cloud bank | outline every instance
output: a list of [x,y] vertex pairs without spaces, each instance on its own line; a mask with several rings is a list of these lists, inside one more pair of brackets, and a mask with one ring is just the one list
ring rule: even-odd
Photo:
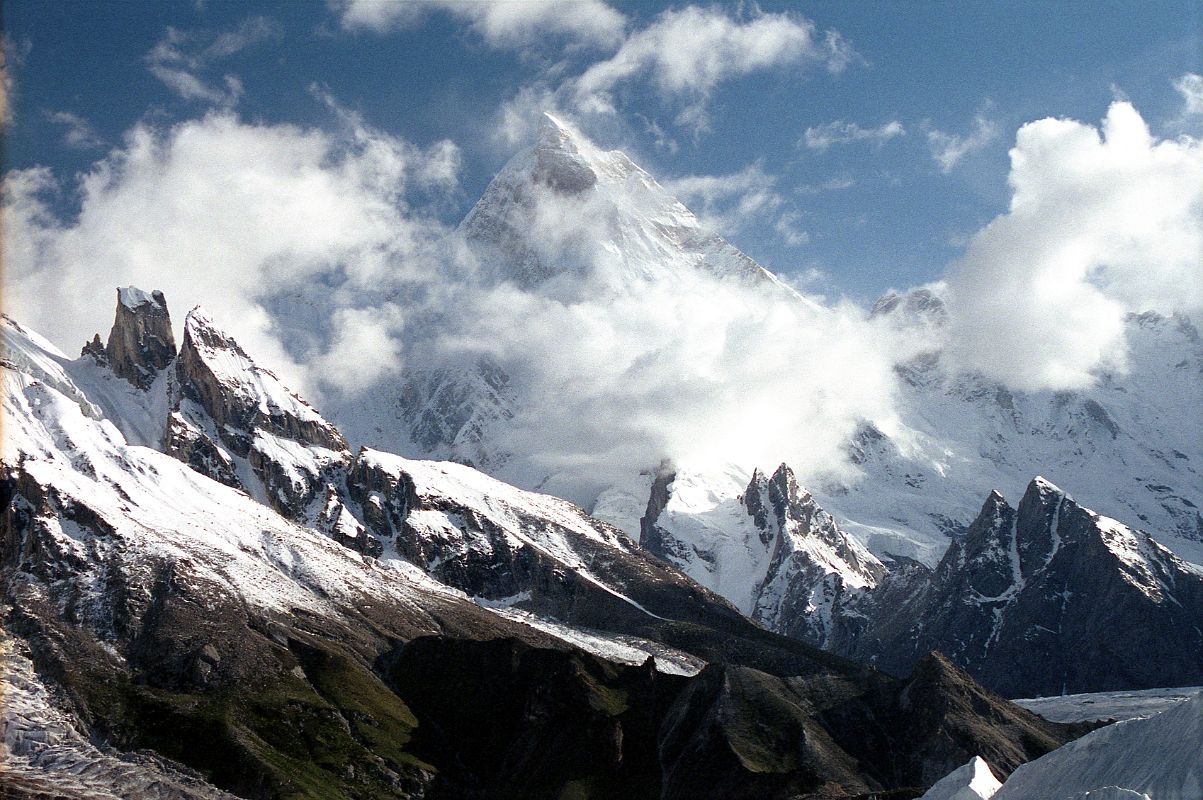
[[[894,413],[894,362],[934,342],[892,339],[852,305],[825,306],[685,271],[672,281],[611,280],[623,272],[623,254],[581,246],[607,221],[595,208],[538,197],[532,228],[546,263],[581,267],[552,282],[523,285],[493,273],[424,209],[423,199],[456,189],[460,151],[451,141],[420,147],[377,130],[315,88],[334,113],[333,131],[249,123],[226,111],[163,129],[139,124],[74,187],[63,186],[44,168],[11,172],[5,178],[5,244],[10,310],[69,350],[109,326],[109,287],[129,283],[166,291],[179,323],[189,304],[204,302],[253,354],[328,409],[393,411],[407,370],[449,368],[485,356],[505,370],[520,401],[497,444],[523,457],[506,467],[511,478],[586,499],[590,491],[670,456],[682,462],[793,463],[804,474],[845,469],[843,443],[862,419],[887,429]],[[1124,365],[1124,314],[1144,310],[1203,311],[1203,144],[1187,136],[1159,141],[1130,103],[1116,102],[1099,128],[1073,120],[1043,119],[1021,127],[1011,153],[1011,207],[975,234],[946,277],[949,324],[942,334],[948,363],[1024,390],[1070,389],[1089,384],[1102,368]],[[788,214],[770,178],[752,168],[721,179],[694,176],[672,187],[716,223],[738,225],[742,214]],[[56,192],[79,202],[78,216],[56,213]],[[554,473],[569,484],[543,484]]]

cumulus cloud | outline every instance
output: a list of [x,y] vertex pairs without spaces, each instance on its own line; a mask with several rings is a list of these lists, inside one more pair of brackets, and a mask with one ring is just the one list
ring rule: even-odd
[[5,179],[4,233],[9,308],[21,309],[22,320],[69,348],[110,325],[103,287],[130,284],[165,290],[180,323],[188,306],[206,304],[250,350],[287,375],[297,387],[317,395],[321,389],[353,388],[398,365],[396,349],[375,348],[361,358],[343,357],[354,347],[392,336],[398,326],[388,281],[426,271],[417,265],[426,246],[446,233],[441,226],[408,206],[405,193],[412,184],[452,180],[449,165],[459,163],[452,144],[443,142],[424,149],[351,121],[348,129],[336,134],[286,125],[250,125],[227,113],[216,113],[163,130],[140,124],[128,134],[123,145],[93,166],[76,189],[80,211],[75,219],[60,219],[51,210],[50,193],[66,191],[45,168],[10,172]]
[[[653,281],[631,267],[640,247],[657,258],[656,244],[630,240],[625,248],[592,246],[614,233],[604,207],[640,208],[654,185],[639,176],[576,199],[537,184],[524,194],[532,258],[554,270],[518,279],[469,249],[417,205],[416,193],[455,191],[459,151],[450,141],[422,148],[382,132],[315,86],[313,93],[333,111],[334,130],[249,123],[225,111],[162,129],[140,124],[72,190],[43,168],[11,172],[5,179],[4,240],[10,307],[21,310],[22,320],[70,348],[107,327],[106,287],[127,283],[166,290],[178,321],[191,303],[202,302],[261,360],[336,414],[394,414],[399,383],[416,370],[455,369],[484,358],[504,371],[517,402],[495,445],[518,455],[500,468],[507,478],[588,501],[596,491],[668,456],[684,464],[792,462],[806,480],[849,471],[843,444],[863,419],[889,430],[896,395],[892,363],[931,342],[888,337],[855,306],[823,306],[774,283],[755,285],[712,276],[691,262],[670,266],[671,280]],[[947,278],[949,363],[1025,389],[1064,389],[1089,383],[1098,367],[1123,363],[1123,318],[1126,311],[1203,309],[1203,147],[1195,139],[1155,140],[1129,103],[1113,103],[1101,130],[1077,121],[1046,119],[1022,127],[1012,151],[1011,208],[975,235]],[[665,185],[726,231],[757,215],[803,243],[801,221],[760,164],[727,176],[688,176]],[[78,216],[63,219],[50,199],[55,192],[77,192]]]
[[[893,383],[889,356],[855,307],[826,308],[802,299],[780,284],[741,285],[682,264],[671,281],[646,281],[624,272],[629,254],[580,246],[609,224],[594,202],[640,202],[641,195],[569,200],[549,190],[532,198],[529,230],[546,262],[564,269],[562,279],[522,284],[497,273],[406,199],[423,181],[447,182],[451,164],[444,143],[423,149],[383,134],[315,89],[336,113],[337,131],[248,123],[225,111],[160,130],[142,124],[82,179],[77,218],[61,219],[48,201],[51,193],[71,191],[44,169],[15,171],[6,176],[5,243],[12,306],[27,323],[70,349],[108,327],[110,286],[127,283],[165,290],[179,325],[188,306],[203,302],[251,353],[333,414],[391,413],[405,375],[488,359],[505,371],[520,402],[495,444],[519,455],[503,468],[507,477],[534,486],[553,473],[561,477],[554,489],[586,502],[595,491],[670,456],[683,463],[730,462],[770,465],[787,458],[806,473],[841,469],[843,441],[861,419],[889,416]],[[719,183],[736,183],[735,206],[776,208],[771,179],[755,166],[733,176],[691,178],[679,187],[697,200],[725,203]],[[613,191],[648,192],[652,185],[636,180]]]
[[857,56],[848,43],[833,30],[820,35],[813,22],[793,14],[753,12],[747,19],[734,18],[716,8],[705,9],[691,6],[682,9],[665,11],[648,26],[628,36],[614,55],[592,65],[571,83],[576,105],[582,109],[607,112],[614,110],[613,90],[620,84],[636,78],[645,78],[667,98],[684,98],[688,104],[677,119],[697,127],[704,124],[704,99],[723,81],[767,69],[804,64],[823,64],[830,72],[840,72]]
[[242,81],[235,75],[227,74],[219,81],[202,76],[216,63],[258,43],[282,35],[280,23],[262,16],[246,19],[235,30],[217,33],[207,32],[189,32],[169,27],[156,45],[145,57],[147,67],[152,74],[183,99],[227,106],[235,105],[243,93]]
[[104,145],[104,141],[97,133],[89,121],[71,112],[59,111],[46,111],[46,117],[52,122],[64,127],[63,142],[67,147],[74,149],[94,149]]
[[926,133],[931,156],[944,174],[949,173],[967,156],[985,148],[998,137],[999,131],[996,123],[979,113],[975,117],[971,130],[963,134],[953,134],[927,125]]
[[1024,389],[1070,389],[1092,383],[1097,369],[1124,365],[1123,323],[1125,313],[1150,310],[1196,312],[1203,308],[1203,146],[1198,139],[1156,140],[1131,103],[1112,102],[1100,129],[1074,120],[1047,118],[1022,126],[1011,151],[1011,208],[973,236],[964,257],[948,276],[953,326],[949,347],[955,362]]
[[893,120],[874,128],[863,128],[856,123],[838,120],[820,126],[807,128],[800,142],[810,149],[823,152],[829,149],[832,145],[866,141],[878,147],[896,137],[905,135],[905,129],[901,122]]
[[444,11],[465,22],[488,45],[497,48],[520,48],[532,46],[543,36],[562,37],[578,44],[609,48],[620,42],[626,22],[625,16],[600,0],[481,0],[477,2],[462,2],[458,0],[411,0],[405,3],[394,0],[337,0],[333,4],[338,11],[341,24],[347,30],[366,30],[381,34],[418,25],[431,11]]

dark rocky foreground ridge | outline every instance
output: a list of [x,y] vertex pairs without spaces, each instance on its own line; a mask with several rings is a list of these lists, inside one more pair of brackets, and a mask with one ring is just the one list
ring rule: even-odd
[[[4,319],[5,432],[0,525],[5,637],[32,666],[30,686],[10,692],[8,703],[31,719],[59,712],[76,737],[10,737],[10,759],[0,778],[9,796],[211,797],[220,789],[245,797],[788,797],[911,796],[977,754],[1002,776],[1081,731],[1049,723],[983,689],[944,657],[929,655],[903,680],[763,630],[717,597],[562,500],[516,491],[465,467],[411,461],[369,451],[352,455],[319,415],[237,348],[198,313],[184,328],[199,358],[163,360],[136,332],[116,331],[134,368],[128,377],[111,372],[111,353],[94,346],[75,362],[49,351],[17,324]],[[657,658],[603,657],[618,645],[643,647]],[[173,428],[187,430],[199,449],[168,447]],[[663,653],[699,665],[700,671],[667,668]],[[132,783],[130,763],[156,779]],[[132,447],[117,430],[147,439]],[[157,442],[144,422],[159,419]],[[222,354],[207,360],[199,344]]]

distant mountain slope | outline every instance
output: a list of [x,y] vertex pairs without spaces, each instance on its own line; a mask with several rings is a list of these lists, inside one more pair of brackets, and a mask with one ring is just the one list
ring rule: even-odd
[[769,480],[756,472],[740,495],[712,493],[714,479],[662,471],[655,480],[642,522],[641,545],[732,601],[743,612],[773,630],[904,675],[924,653],[938,649],[984,684],[1011,697],[1198,684],[1203,678],[1203,643],[1197,622],[1203,618],[1203,570],[1182,560],[1147,534],[1083,508],[1048,480],[1035,478],[1016,510],[994,492],[966,532],[956,537],[935,569],[901,557],[878,561],[845,532],[797,482],[784,464]]
[[[974,520],[982,494],[994,487],[1017,496],[1037,473],[1072,489],[1090,508],[1146,530],[1189,562],[1203,564],[1203,425],[1203,340],[1189,318],[1132,314],[1126,322],[1128,365],[1100,373],[1094,386],[1063,392],[1021,392],[952,368],[942,353],[948,325],[940,285],[882,296],[870,315],[881,339],[905,342],[896,371],[895,420],[864,420],[844,446],[850,469],[802,476],[810,493],[844,530],[879,557],[902,555],[934,567],[954,535]],[[818,308],[711,230],[623,152],[605,152],[569,126],[547,116],[532,146],[510,159],[457,229],[484,283],[513,284],[530,297],[564,303],[683,288],[702,275],[713,295],[757,287],[786,302]],[[552,467],[529,468],[507,435],[520,420],[537,416],[539,400],[523,395],[523,385],[489,354],[467,354],[461,362],[413,363],[400,380],[336,412],[351,440],[395,452],[462,461],[527,487],[570,492],[592,512],[636,538],[659,457],[610,486],[568,489]],[[774,462],[763,464],[692,464],[693,484],[733,499],[744,490],[754,468],[770,469],[806,443],[787,442]],[[739,485],[731,492],[728,472],[740,473]]]
[[[1081,501],[1103,513],[1148,531],[1188,561],[1203,565],[1203,424],[1203,339],[1189,319],[1148,313],[1128,317],[1125,330],[1129,353],[1127,369],[1100,373],[1095,386],[1066,392],[1019,392],[976,376],[951,372],[937,349],[898,365],[901,427],[888,433],[866,425],[848,448],[863,476],[858,482],[813,486],[816,496],[851,532],[878,554],[893,553],[933,563],[943,551],[946,535],[963,529],[973,520],[981,494],[994,487],[1018,495],[1036,473],[1072,489]],[[879,301],[873,314],[893,336],[920,335],[938,345],[944,335],[944,306],[937,291],[916,290],[904,295],[888,295]]]
[[755,471],[740,496],[706,509],[710,496],[690,497],[695,489],[686,477],[664,472],[657,477],[646,512],[641,521],[640,545],[733,602],[745,614],[775,631],[827,647],[835,621],[857,594],[876,585],[886,568],[858,542],[846,535],[805,490],[800,488],[792,471],[784,463],[770,476]]
[[906,672],[920,655],[937,648],[988,686],[1010,697],[1199,684],[1203,679],[1203,570],[1184,562],[1148,535],[1084,508],[1050,482],[1036,478],[1016,509],[994,492],[964,537],[956,539],[932,574],[922,570],[898,571],[853,603],[845,629],[831,639],[832,650],[860,659],[867,659],[892,672]]

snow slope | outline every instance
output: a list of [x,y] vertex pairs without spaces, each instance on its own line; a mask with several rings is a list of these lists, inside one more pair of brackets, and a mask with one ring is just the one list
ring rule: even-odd
[[1092,800],[1096,790],[1104,797],[1109,787],[1145,794],[1153,800],[1196,800],[1203,796],[1203,696],[1202,692],[1189,700],[1148,718],[1121,721],[1097,730],[1017,769],[994,797],[998,800],[1078,800],[1089,791]]
[[[661,476],[640,526],[640,545],[682,570],[703,585],[732,601],[740,611],[772,630],[826,647],[835,619],[857,594],[872,589],[886,568],[858,542],[846,535],[805,489],[799,487],[792,471],[784,463],[770,476],[756,470],[744,480],[736,468],[726,471],[722,485],[683,470]],[[667,501],[659,504],[656,492],[663,492]]]
[[1119,692],[1085,693],[1013,700],[1015,703],[1052,721],[1063,722],[1075,722],[1105,720],[1122,720],[1147,717],[1186,701],[1203,691],[1203,687],[1181,687]]
[[[1188,561],[1203,565],[1203,433],[1203,339],[1188,319],[1147,314],[1129,316],[1125,326],[1130,355],[1128,371],[1100,372],[1095,386],[1072,392],[1016,392],[976,375],[953,373],[942,364],[938,348],[900,365],[900,427],[888,434],[866,425],[849,450],[862,475],[859,480],[814,486],[815,495],[852,532],[879,554],[891,552],[932,563],[942,552],[947,535],[963,529],[976,513],[977,498],[992,488],[1017,497],[1034,474],[1044,475],[1101,513],[1147,531]],[[884,335],[913,336],[920,327],[938,344],[942,333],[943,304],[936,292],[918,289],[904,296],[887,296],[878,303],[876,314]]]

